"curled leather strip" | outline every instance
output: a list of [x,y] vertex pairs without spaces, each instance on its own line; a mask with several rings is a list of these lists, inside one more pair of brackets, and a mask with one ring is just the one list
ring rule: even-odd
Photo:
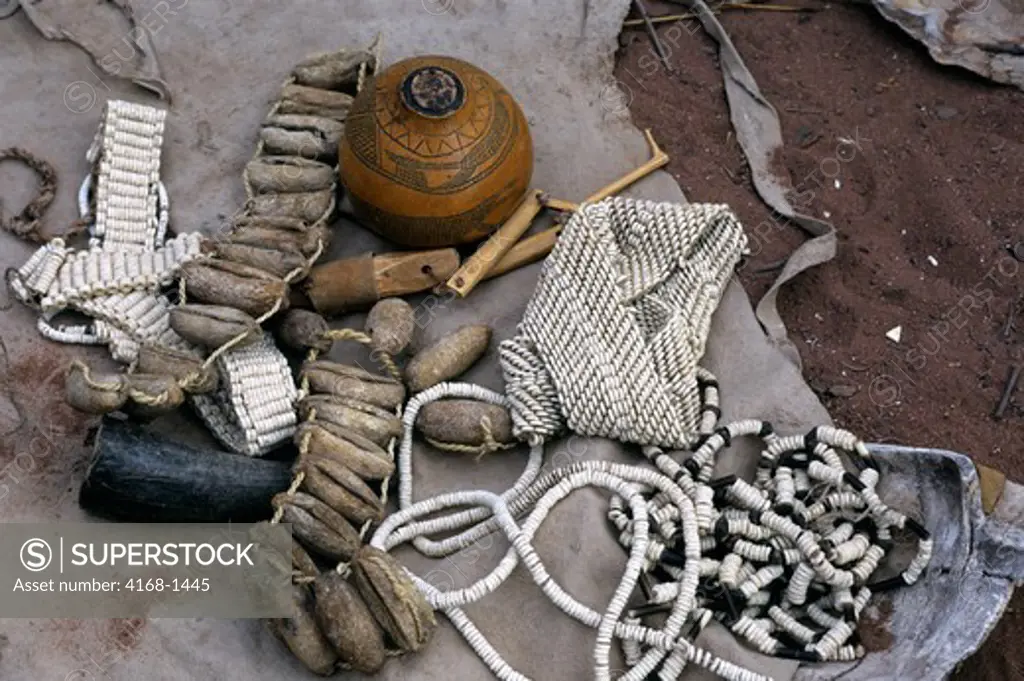
[[57,183],[57,172],[51,164],[18,147],[11,147],[0,152],[0,162],[8,160],[19,161],[34,171],[39,179],[39,190],[35,198],[27,204],[20,214],[13,217],[0,216],[0,227],[22,238],[41,244],[46,241],[39,232],[41,219],[54,200]]

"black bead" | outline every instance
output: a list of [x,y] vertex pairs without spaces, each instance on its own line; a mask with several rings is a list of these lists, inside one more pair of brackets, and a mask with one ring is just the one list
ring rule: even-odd
[[706,379],[698,378],[697,381],[698,388],[703,391],[710,387],[719,388],[719,382],[715,379]]
[[906,517],[904,524],[904,527],[914,533],[922,541],[926,541],[931,538],[930,533],[922,525],[912,518]]
[[852,487],[858,492],[863,492],[866,488],[865,483],[851,473],[848,472],[843,474],[843,481]]
[[818,427],[814,426],[804,437],[804,447],[808,452],[812,452],[816,446],[820,441],[818,437]]
[[879,593],[898,589],[908,585],[901,575],[872,584],[869,584],[868,587],[872,593]]
[[781,658],[810,663],[818,663],[822,661],[820,654],[816,651],[810,651],[788,648],[780,648],[775,651],[774,656]]
[[687,560],[685,556],[671,549],[665,548],[659,558],[659,561],[667,565],[680,568],[684,568],[686,564]]
[[775,504],[773,508],[774,512],[782,516],[788,516],[793,513],[794,508],[792,502],[780,502]]

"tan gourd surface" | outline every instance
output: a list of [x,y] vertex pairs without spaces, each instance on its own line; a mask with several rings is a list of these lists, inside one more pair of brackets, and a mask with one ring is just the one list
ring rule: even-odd
[[513,212],[529,188],[534,154],[527,121],[518,104],[497,80],[475,66],[455,58],[439,56],[421,56],[398,62],[381,73],[356,99],[351,108],[340,147],[341,177],[356,213],[366,225],[398,244],[414,247],[436,247],[479,241],[498,228]]

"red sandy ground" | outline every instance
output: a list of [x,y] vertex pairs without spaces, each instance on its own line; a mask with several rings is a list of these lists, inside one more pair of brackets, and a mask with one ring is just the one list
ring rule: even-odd
[[[807,210],[822,218],[827,210],[840,235],[837,259],[802,275],[780,295],[780,310],[803,357],[805,375],[836,421],[868,440],[955,450],[1003,471],[1013,480],[1024,479],[1024,385],[1001,421],[991,417],[1012,361],[1021,361],[1024,338],[1024,266],[1009,255],[1005,246],[1024,239],[1024,115],[1024,93],[933,62],[922,47],[866,6],[815,4],[811,14],[732,10],[720,18],[765,95],[779,111],[786,148],[778,162],[809,200]],[[668,168],[691,200],[729,203],[750,231],[770,216],[751,185],[748,168],[731,129],[714,44],[691,22],[660,28],[674,71],[670,74],[659,65],[643,29],[626,29],[616,74],[638,126],[650,128],[672,159]],[[1014,643],[1024,629],[1024,598],[1018,597],[981,651],[965,663],[954,678],[989,681],[1024,678],[1024,649]],[[777,273],[756,271],[782,259],[804,237],[795,227],[762,229],[740,278],[755,301]],[[1021,320],[1004,339],[1003,328],[1015,300]],[[679,13],[681,7],[649,0],[651,14]],[[841,149],[840,137],[859,142],[856,155]],[[902,325],[901,343],[886,340],[886,330]]]

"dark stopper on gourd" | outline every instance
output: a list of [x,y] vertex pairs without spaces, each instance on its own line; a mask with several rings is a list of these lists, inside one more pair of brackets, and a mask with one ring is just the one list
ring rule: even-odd
[[422,115],[432,118],[443,118],[451,115],[461,108],[465,100],[465,87],[457,75],[448,69],[436,66],[427,66],[415,70],[408,74],[401,84],[401,94],[403,102],[410,109]]

